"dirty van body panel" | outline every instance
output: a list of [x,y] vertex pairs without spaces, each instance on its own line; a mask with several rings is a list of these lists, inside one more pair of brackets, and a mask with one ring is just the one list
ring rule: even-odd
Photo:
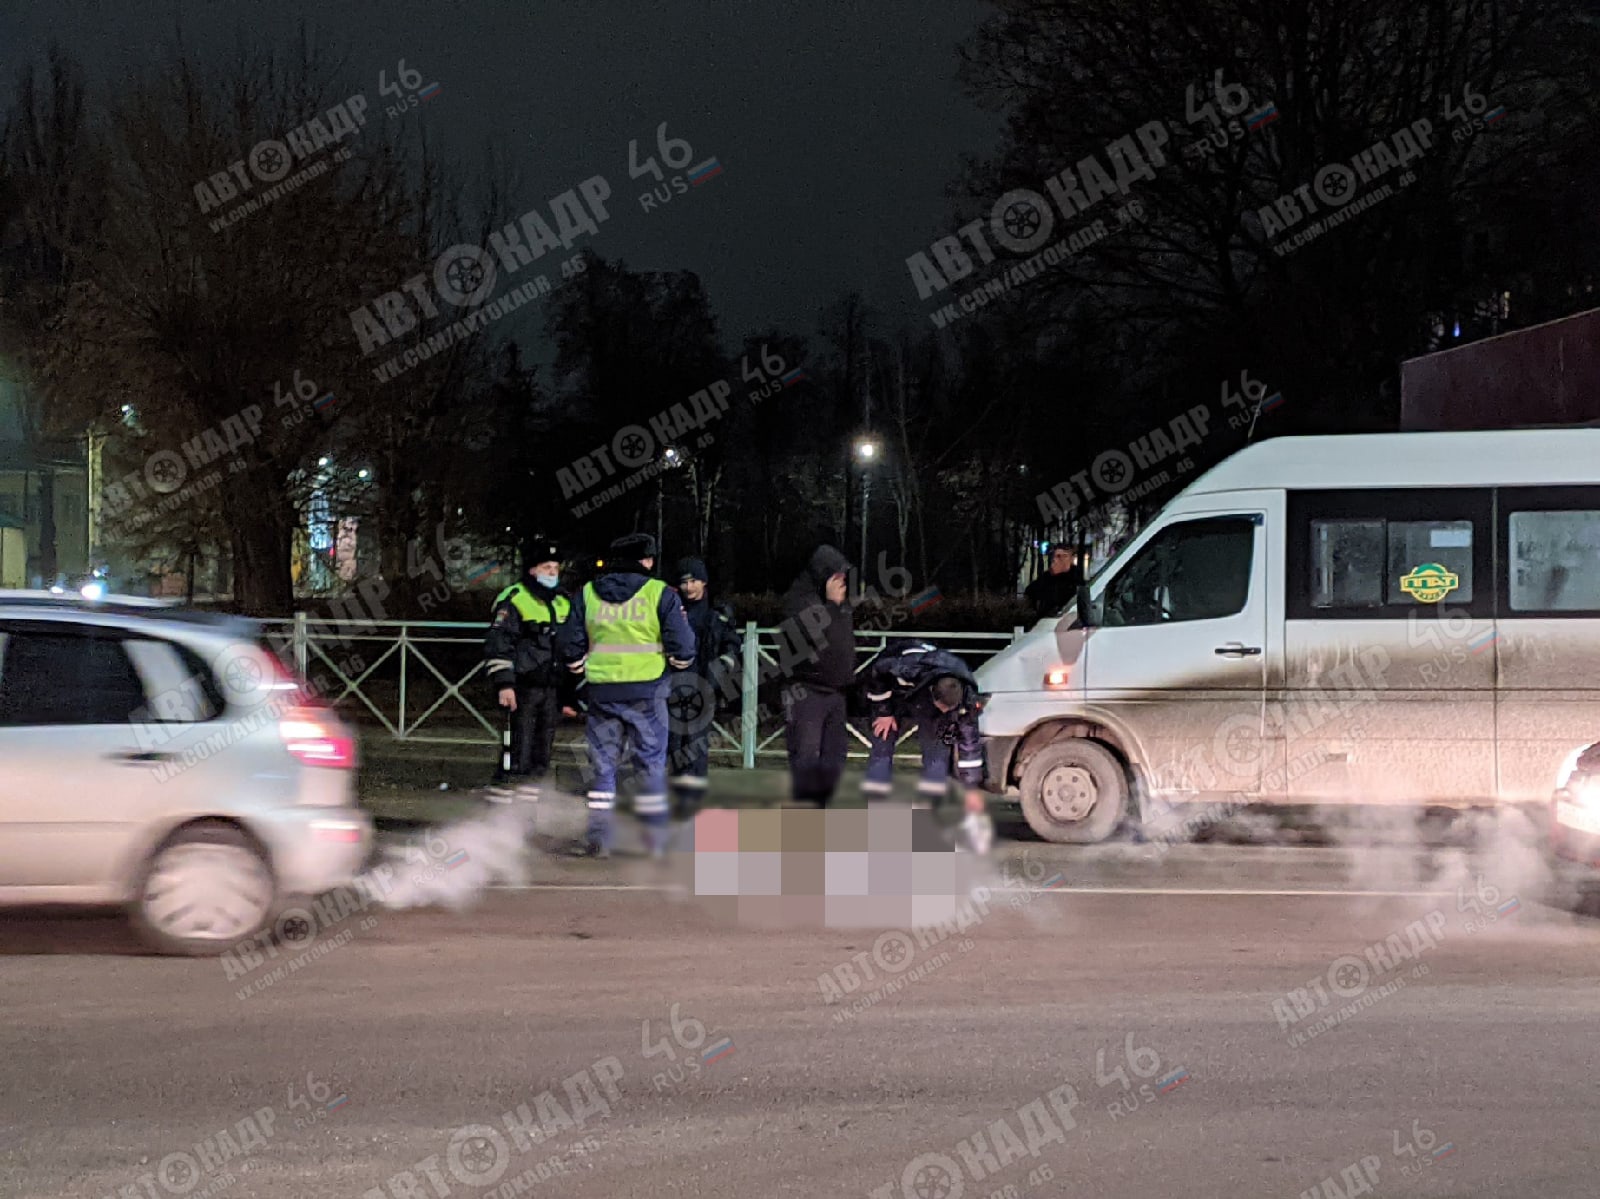
[[1455,806],[1493,802],[1496,794],[1496,686],[1493,494],[1490,488],[1414,488],[1392,487],[1290,492],[1288,507],[1286,683],[1277,717],[1284,722],[1287,751],[1285,798],[1292,803]]
[[[1291,621],[1287,628],[1287,685],[1280,695],[1269,698],[1270,719],[1283,722],[1287,749],[1284,795],[1287,802],[1376,805],[1445,805],[1490,802],[1494,793],[1495,757],[1494,655],[1461,653],[1458,661],[1446,650],[1410,644],[1411,627],[1404,621]],[[1464,622],[1471,636],[1492,633],[1492,621]]]
[[1281,742],[1266,733],[1264,718],[1265,681],[1276,668],[1279,640],[1271,634],[1274,580],[1281,577],[1279,542],[1283,493],[1242,491],[1213,496],[1169,510],[1114,572],[1096,583],[1094,622],[1082,653],[1082,709],[1088,716],[1125,730],[1135,771],[1147,794],[1169,802],[1255,799],[1281,751]]
[[1600,485],[1530,488],[1501,488],[1497,494],[1499,547],[1502,566],[1499,580],[1497,636],[1493,648],[1499,672],[1497,711],[1499,745],[1498,786],[1503,803],[1547,803],[1560,766],[1572,752],[1600,740]]
[[1497,698],[1498,788],[1502,803],[1547,803],[1562,763],[1575,750],[1600,741],[1600,618],[1563,620],[1513,619],[1499,620],[1495,646],[1500,682]]

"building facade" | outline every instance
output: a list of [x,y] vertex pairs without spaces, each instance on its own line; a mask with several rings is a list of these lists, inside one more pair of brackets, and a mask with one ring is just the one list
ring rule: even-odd
[[13,379],[0,377],[0,531],[0,575],[0,587],[47,587],[59,577],[76,578],[89,572],[91,554],[87,441],[53,441],[39,436],[31,420],[22,387]]

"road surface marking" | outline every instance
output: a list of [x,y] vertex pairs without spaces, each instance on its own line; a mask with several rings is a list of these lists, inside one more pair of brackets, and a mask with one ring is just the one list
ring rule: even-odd
[[[1250,896],[1273,897],[1299,896],[1320,897],[1343,897],[1426,898],[1451,894],[1450,890],[1395,891],[1391,890],[1277,889],[1149,888],[1131,887],[1058,887],[1045,890],[1026,888],[989,888],[990,894],[1104,894],[1243,897]],[[512,891],[589,891],[689,892],[687,887],[634,884],[587,884],[535,883],[519,885],[498,885],[490,889]],[[843,899],[904,898],[908,896],[882,896],[842,895],[830,897]],[[750,898],[754,896],[702,896],[706,898]]]

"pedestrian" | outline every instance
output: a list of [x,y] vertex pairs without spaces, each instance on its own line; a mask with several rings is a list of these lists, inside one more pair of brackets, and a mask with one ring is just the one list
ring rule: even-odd
[[1035,620],[1058,616],[1074,604],[1083,579],[1083,574],[1077,563],[1077,553],[1070,545],[1058,544],[1049,549],[1048,572],[1035,579],[1024,592],[1025,599],[1034,607]]
[[668,704],[670,724],[669,757],[674,800],[674,820],[682,827],[692,822],[702,806],[708,786],[708,769],[711,726],[716,714],[717,680],[732,677],[739,662],[741,642],[731,606],[713,601],[708,593],[709,579],[704,561],[693,557],[681,559],[675,572],[686,617],[695,639],[696,657],[691,669],[673,672]]
[[847,598],[848,560],[830,544],[819,545],[784,597],[784,611],[790,637],[807,647],[806,659],[797,664],[782,694],[792,799],[825,807],[833,800],[844,768],[849,741],[846,694],[855,681],[855,649],[852,610]]
[[631,534],[612,542],[598,577],[584,586],[575,602],[573,616],[562,629],[557,652],[573,672],[584,672],[587,682],[587,741],[591,776],[587,795],[588,819],[584,855],[609,858],[613,844],[613,815],[619,767],[630,746],[636,773],[635,813],[645,827],[646,844],[654,857],[666,852],[668,815],[666,787],[668,666],[685,670],[695,661],[696,645],[677,592],[649,574],[655,566],[656,544],[649,534]]
[[561,550],[553,543],[537,539],[526,544],[522,554],[524,577],[496,595],[485,645],[485,667],[491,688],[511,725],[511,758],[508,774],[503,766],[496,771],[495,785],[509,787],[536,786],[549,774],[554,738],[562,709],[572,715],[575,703],[573,676],[561,669],[556,657],[556,632],[570,618],[572,599],[561,587]]
[[869,802],[891,795],[894,756],[901,725],[912,721],[916,725],[921,756],[921,770],[914,807],[930,808],[948,793],[953,755],[956,775],[965,789],[965,817],[962,828],[967,847],[980,854],[987,853],[994,836],[982,790],[984,760],[979,727],[978,687],[969,667],[960,657],[929,642],[904,640],[888,644],[867,668],[866,692],[871,708],[872,739],[862,792]]

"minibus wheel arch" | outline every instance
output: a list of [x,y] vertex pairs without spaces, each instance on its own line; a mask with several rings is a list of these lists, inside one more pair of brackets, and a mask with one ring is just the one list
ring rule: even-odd
[[1136,773],[1132,767],[1132,757],[1127,746],[1117,734],[1106,726],[1083,720],[1050,720],[1027,733],[1013,758],[1009,782],[1015,784],[1019,782],[1030,758],[1049,745],[1066,738],[1084,738],[1098,741],[1115,755],[1129,776],[1130,788],[1136,781]]

